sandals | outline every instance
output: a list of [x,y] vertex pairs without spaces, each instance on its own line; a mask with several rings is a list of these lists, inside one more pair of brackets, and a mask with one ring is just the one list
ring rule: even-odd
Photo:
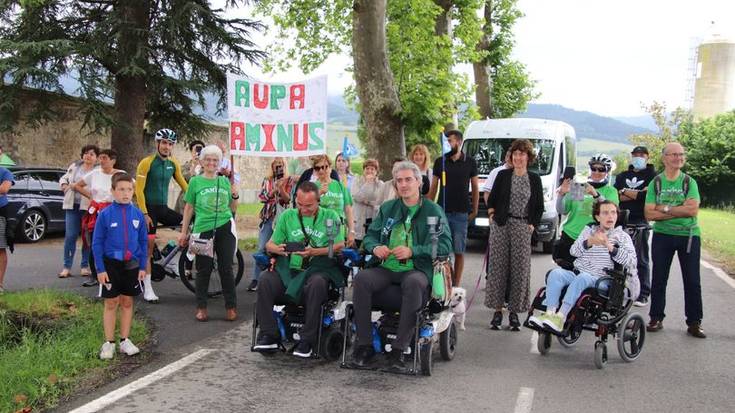
[[80,271],[80,275],[82,276],[86,276],[88,277],[92,275],[90,268],[86,267],[87,268],[82,268]]
[[58,278],[67,278],[72,276],[70,272],[70,269],[66,268],[65,268],[60,272],[58,274]]

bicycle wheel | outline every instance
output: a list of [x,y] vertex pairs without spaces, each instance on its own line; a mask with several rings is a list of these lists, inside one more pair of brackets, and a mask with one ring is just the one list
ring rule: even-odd
[[[196,294],[196,278],[197,274],[196,265],[196,256],[192,262],[187,257],[186,251],[182,251],[179,261],[179,272],[182,283],[192,292]],[[210,298],[218,296],[222,294],[222,283],[218,268],[216,254],[215,256],[207,293]],[[235,287],[237,287],[242,279],[244,271],[244,259],[241,252],[238,248],[232,263],[232,270],[234,278]]]

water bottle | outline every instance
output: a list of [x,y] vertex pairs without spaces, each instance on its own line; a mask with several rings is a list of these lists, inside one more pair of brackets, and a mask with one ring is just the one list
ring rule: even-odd
[[287,339],[286,335],[285,326],[283,320],[283,318],[281,312],[278,312],[274,311],[274,314],[276,318],[277,322],[278,329],[281,337],[281,339],[285,341]]
[[419,334],[419,337],[424,338],[428,338],[434,335],[434,330],[433,325],[430,324],[425,326],[421,327]]
[[375,353],[381,353],[382,351],[382,347],[380,335],[378,331],[377,325],[374,322],[372,327],[373,337],[373,346]]
[[445,290],[445,281],[444,276],[441,271],[435,271],[433,275],[432,282],[432,296],[437,299],[444,300],[446,291]]

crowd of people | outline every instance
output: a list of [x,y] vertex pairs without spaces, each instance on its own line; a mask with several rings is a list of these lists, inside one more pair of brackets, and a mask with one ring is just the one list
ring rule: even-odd
[[[247,290],[257,291],[259,332],[255,350],[269,350],[278,345],[278,329],[270,308],[282,298],[306,305],[306,320],[293,355],[309,358],[315,345],[320,305],[326,299],[329,286],[341,287],[344,278],[329,252],[354,247],[372,258],[354,278],[353,289],[357,343],[353,363],[362,368],[375,356],[371,342],[370,311],[374,295],[392,285],[401,286],[401,316],[394,348],[406,348],[414,321],[409,317],[426,301],[425,292],[432,282],[432,264],[427,219],[440,217],[439,255],[453,257],[452,285],[461,286],[468,226],[478,215],[481,188],[476,161],[462,152],[463,133],[453,130],[446,133],[451,150],[432,162],[428,147],[419,144],[409,150],[409,159],[397,158],[390,167],[392,180],[380,180],[381,164],[375,159],[364,160],[361,174],[354,174],[350,160],[340,153],[333,160],[324,154],[311,157],[311,167],[298,176],[290,175],[285,158],[272,158],[257,198],[262,203],[257,250],[277,258],[272,268],[255,267]],[[237,320],[237,307],[232,260],[238,243],[235,222],[239,178],[226,158],[224,144],[207,145],[197,140],[188,145],[192,159],[181,165],[170,155],[178,139],[174,130],[162,129],[155,134],[156,151],[140,161],[134,176],[115,168],[116,151],[86,145],[61,179],[66,217],[66,233],[60,279],[71,276],[78,236],[82,234],[81,275],[87,277],[84,286],[98,285],[105,302],[105,340],[99,357],[113,358],[116,315],[120,310],[120,351],[132,355],[139,351],[129,339],[133,297],[142,294],[147,302],[159,302],[151,283],[150,259],[158,226],[182,226],[178,244],[195,254],[196,288],[196,321],[208,321],[207,294],[209,279],[216,261],[222,284],[227,320]],[[565,218],[552,257],[558,262],[571,262],[578,270],[554,269],[547,280],[548,310],[531,321],[560,331],[571,304],[585,288],[590,287],[614,261],[625,266],[633,277],[629,287],[637,306],[650,305],[648,332],[663,329],[667,279],[674,253],[678,255],[684,280],[686,321],[689,335],[704,338],[699,270],[700,234],[697,219],[699,195],[696,181],[681,171],[685,161],[684,147],[672,142],[663,148],[664,171],[657,176],[645,147],[634,147],[629,168],[611,183],[612,159],[602,153],[590,158],[588,182],[579,184],[567,176],[559,185],[556,208]],[[536,155],[532,142],[518,138],[508,148],[504,164],[492,171],[482,186],[490,223],[485,305],[491,310],[490,329],[500,330],[505,309],[511,331],[520,330],[518,314],[529,311],[532,237],[544,211],[544,191],[540,177],[532,168]],[[7,260],[5,252],[6,195],[14,180],[8,170],[0,169],[0,292]],[[639,226],[642,241],[634,245],[629,234],[616,226],[621,208],[629,211],[629,224]],[[175,210],[168,207],[169,183],[173,179],[183,190]],[[403,351],[393,351],[392,365],[404,368]],[[649,259],[647,222],[652,221],[653,241]]]

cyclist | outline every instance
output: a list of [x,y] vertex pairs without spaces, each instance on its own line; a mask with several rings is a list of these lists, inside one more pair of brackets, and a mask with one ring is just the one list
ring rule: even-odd
[[149,229],[148,258],[144,283],[144,299],[151,303],[158,303],[159,299],[153,290],[151,280],[151,265],[150,260],[154,246],[156,227],[160,223],[166,226],[176,226],[181,224],[183,216],[168,207],[168,188],[172,176],[181,188],[183,192],[187,191],[188,185],[184,177],[179,163],[172,156],[172,150],[177,141],[177,134],[172,130],[163,128],[157,131],[155,137],[157,152],[141,160],[137,167],[135,189],[138,207],[143,212]]

